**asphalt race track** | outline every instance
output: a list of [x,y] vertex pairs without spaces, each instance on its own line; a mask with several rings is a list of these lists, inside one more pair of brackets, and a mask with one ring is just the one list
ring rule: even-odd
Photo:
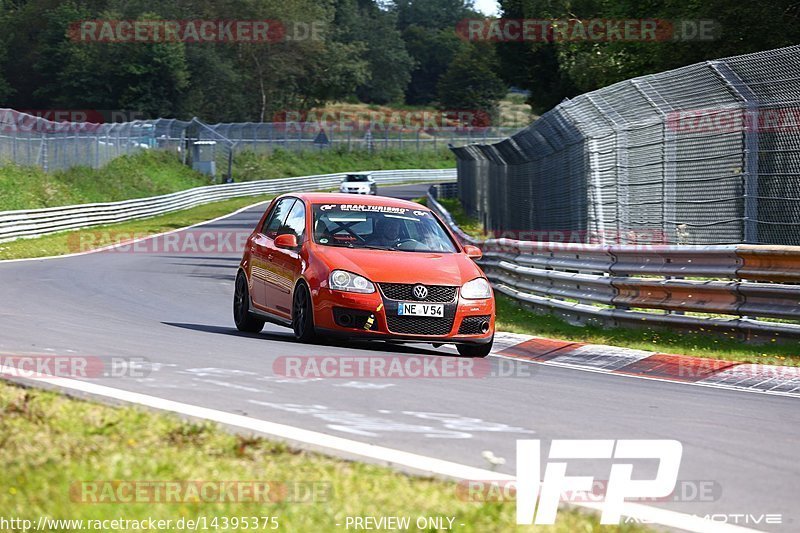
[[[757,529],[800,531],[800,405],[798,399],[630,378],[489,357],[493,375],[470,379],[297,379],[276,375],[273,364],[279,357],[303,355],[365,355],[403,358],[414,355],[430,357],[452,356],[456,350],[425,345],[398,346],[376,343],[304,345],[294,342],[289,330],[269,325],[258,335],[241,334],[233,327],[231,305],[238,253],[212,254],[104,252],[67,258],[0,263],[0,353],[82,355],[147,359],[147,376],[97,379],[103,385],[285,424],[487,469],[484,450],[507,460],[497,471],[514,474],[515,440],[520,438],[677,439],[684,445],[679,480],[715,486],[714,495],[704,501],[674,501],[649,504],[688,514],[734,513],[747,514],[782,513],[782,526],[749,526]],[[249,232],[265,207],[261,206],[194,229]],[[426,185],[381,188],[381,193],[410,198],[424,196]],[[608,462],[586,464],[597,479],[608,479]],[[643,465],[641,472],[645,478],[653,465]]]

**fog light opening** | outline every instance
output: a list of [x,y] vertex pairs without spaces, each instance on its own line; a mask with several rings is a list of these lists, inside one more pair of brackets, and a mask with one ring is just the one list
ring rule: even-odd
[[490,323],[487,321],[483,321],[480,326],[481,333],[484,334],[488,332],[490,328]]

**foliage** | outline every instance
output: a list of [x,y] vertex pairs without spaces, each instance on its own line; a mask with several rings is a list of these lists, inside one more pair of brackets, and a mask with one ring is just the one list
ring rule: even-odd
[[407,51],[401,34],[397,27],[396,13],[383,11],[373,2],[359,2],[355,0],[338,0],[335,23],[339,33],[339,39],[346,43],[361,43],[363,47],[362,57],[368,68],[367,79],[358,85],[355,93],[359,100],[366,103],[383,104],[402,101],[405,91],[410,79],[410,72],[414,64],[413,60]]
[[[680,25],[680,21],[710,19],[717,25],[714,41],[661,40],[657,42],[583,41],[485,43],[477,49],[454,31],[461,20],[481,17],[470,0],[193,0],[155,3],[149,0],[0,0],[0,106],[24,110],[72,110],[127,111],[136,118],[172,117],[186,119],[196,116],[208,122],[269,121],[286,111],[306,111],[332,101],[452,106],[454,97],[467,110],[486,106],[486,96],[495,93],[496,75],[507,85],[528,90],[534,111],[541,113],[566,98],[629,78],[716,58],[775,48],[800,42],[800,5],[793,0],[731,3],[727,0],[654,0],[643,3],[632,0],[500,0],[503,18],[568,19],[660,19]],[[269,20],[279,22],[287,29],[287,38],[264,43],[110,43],[77,41],[70,29],[83,20],[129,20],[149,18],[175,20]],[[464,65],[479,66],[476,49],[485,54],[491,74],[481,66],[487,85],[479,91],[457,90],[459,81],[470,87],[477,85],[479,76]],[[499,66],[491,65],[495,53]]]
[[496,60],[493,48],[485,43],[478,43],[467,48],[456,56],[438,83],[439,102],[442,108],[452,110],[469,110],[491,118],[491,122],[495,124],[498,117],[498,101],[506,95],[506,86],[496,73]]
[[[727,0],[690,1],[670,0],[656,0],[644,3],[631,0],[500,0],[503,18],[566,19],[657,19],[671,24],[674,31],[668,38],[651,41],[607,41],[506,42],[497,44],[504,79],[511,84],[531,91],[529,102],[537,114],[545,111],[567,98],[637,76],[664,71],[707,60],[788,46],[800,42],[800,5],[793,0],[731,3]],[[711,40],[684,40],[671,38],[681,33],[682,21],[711,20],[715,24]]]

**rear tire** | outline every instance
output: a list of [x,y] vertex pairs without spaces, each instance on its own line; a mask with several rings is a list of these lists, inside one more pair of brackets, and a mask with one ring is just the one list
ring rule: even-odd
[[259,333],[263,328],[266,321],[256,318],[250,311],[250,299],[247,279],[244,273],[240,271],[237,275],[235,286],[233,305],[233,312],[235,325],[239,331],[251,333]]
[[296,340],[303,343],[313,343],[317,338],[313,318],[313,309],[310,292],[306,284],[301,282],[296,286],[293,297],[292,316],[292,326]]
[[478,345],[472,344],[468,345],[460,344],[456,346],[459,354],[463,357],[478,358],[485,358],[490,354],[493,343],[493,338],[487,343]]

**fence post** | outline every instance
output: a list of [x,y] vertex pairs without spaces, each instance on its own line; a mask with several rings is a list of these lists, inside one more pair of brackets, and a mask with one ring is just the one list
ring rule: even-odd
[[662,119],[663,175],[662,185],[664,197],[662,213],[662,230],[667,242],[678,245],[676,208],[677,200],[677,153],[675,128],[670,126],[670,113],[675,112],[674,108],[666,99],[662,97],[648,81],[643,79],[634,79],[630,81],[633,86],[648,102],[658,112]]
[[41,151],[40,149],[41,157],[41,161],[42,167],[45,172],[48,172],[49,168],[48,162],[47,139],[45,134],[42,134],[41,139]]
[[758,183],[759,173],[758,166],[759,154],[758,150],[759,140],[759,104],[756,96],[743,80],[723,61],[707,61],[708,66],[715,72],[734,94],[738,98],[744,103],[747,114],[744,130],[743,192],[744,196],[744,242],[750,244],[758,244]]
[[601,115],[606,117],[613,125],[613,130],[615,137],[616,155],[617,205],[617,234],[614,239],[621,244],[627,244],[628,234],[631,230],[630,219],[630,192],[628,154],[628,133],[626,121],[613,107],[606,102],[600,94],[587,94],[587,99],[598,111]]

